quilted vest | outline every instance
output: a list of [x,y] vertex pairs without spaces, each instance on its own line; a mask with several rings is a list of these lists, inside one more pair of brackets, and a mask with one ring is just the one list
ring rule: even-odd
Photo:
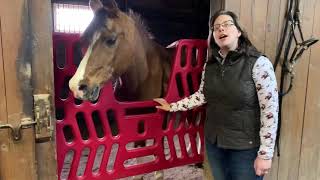
[[205,137],[212,143],[216,143],[218,147],[229,149],[248,149],[260,146],[260,139],[259,135],[260,125],[260,107],[254,82],[252,78],[252,70],[255,63],[261,54],[257,52],[251,52],[250,55],[242,54],[235,51],[228,52],[228,54],[223,64],[219,63],[218,60],[219,56],[214,56],[207,63],[205,73],[204,93],[207,103],[207,117],[205,121]]

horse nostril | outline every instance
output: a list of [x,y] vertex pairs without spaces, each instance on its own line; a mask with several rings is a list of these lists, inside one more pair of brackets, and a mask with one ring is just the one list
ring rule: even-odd
[[85,92],[86,90],[87,92],[88,86],[84,84],[83,84],[81,84],[78,89],[81,91]]

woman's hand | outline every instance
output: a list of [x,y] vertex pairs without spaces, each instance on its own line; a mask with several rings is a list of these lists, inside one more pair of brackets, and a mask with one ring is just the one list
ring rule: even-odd
[[155,101],[161,105],[162,106],[156,106],[156,108],[166,111],[169,111],[170,109],[170,105],[165,99],[161,98],[157,98],[153,100]]
[[270,169],[271,169],[272,161],[271,159],[266,160],[259,157],[258,157],[255,159],[254,166],[256,174],[256,175],[261,176],[262,176],[269,173]]

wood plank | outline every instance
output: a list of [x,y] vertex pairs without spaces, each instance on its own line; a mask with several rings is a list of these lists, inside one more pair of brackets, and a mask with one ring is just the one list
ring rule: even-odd
[[32,53],[33,51],[32,68],[32,80],[33,84],[34,94],[40,94],[44,93],[53,92],[54,85],[53,78],[53,63],[52,40],[52,30],[51,3],[50,1],[36,0],[32,0],[29,5],[30,9],[29,8],[30,13],[32,30],[32,36],[34,37],[33,46]]
[[[32,68],[32,74],[33,94],[51,94],[51,102],[52,112],[54,112],[54,99],[53,101],[54,93],[53,74],[52,37],[52,32],[51,1],[36,0],[32,0],[29,5],[29,9],[31,20],[32,31],[34,39],[32,53],[33,51]],[[55,138],[52,138],[50,142],[38,143],[36,145],[36,155],[38,167],[37,171],[39,179],[53,180],[57,180],[57,174],[56,167],[57,169],[56,159],[56,155]],[[51,114],[52,119],[54,119],[54,113]],[[50,123],[54,125],[54,122]],[[53,132],[53,137],[55,134]]]
[[[278,27],[277,40],[278,44],[273,48],[277,48],[273,51],[277,52],[280,39],[282,34],[284,23],[284,18],[286,15],[286,10],[288,1],[286,0],[281,0],[280,5],[280,9],[278,13],[276,11],[271,14],[279,14],[278,19],[279,25]],[[280,177],[284,177],[283,176],[278,174],[282,174],[285,172],[280,172],[280,167],[279,168],[280,161],[283,165],[283,162],[287,161],[289,158],[287,157],[281,158],[284,153],[288,153],[288,152],[283,151],[281,147],[280,148],[280,157],[275,157],[273,161],[272,173],[268,176],[267,175],[267,179],[272,179],[272,180],[276,179],[280,180],[279,176]],[[278,86],[279,88],[280,83],[281,65],[282,64],[279,64],[276,71]],[[282,129],[286,129],[287,130],[281,130],[281,134],[284,131],[290,132],[290,127],[285,126],[282,122]],[[281,135],[281,136],[280,139],[280,143],[286,140],[290,134],[285,136]],[[303,10],[303,2],[301,2],[300,5],[300,11],[302,14]],[[285,110],[283,110],[282,117],[286,116]],[[267,47],[269,46],[266,44],[266,48]],[[270,41],[266,41],[266,43],[267,43]],[[274,60],[273,58],[273,64],[274,62],[275,58]],[[292,150],[289,151],[290,154]],[[269,47],[272,48],[272,45]],[[270,38],[265,38],[268,39]],[[282,52],[283,53],[284,49]],[[296,151],[295,154],[297,153]]]
[[[274,62],[277,50],[278,42],[278,34],[279,30],[280,22],[279,18],[282,6],[281,7],[281,3],[285,1],[283,0],[282,1],[276,0],[269,0],[268,2],[267,11],[266,30],[265,34],[264,47],[264,52],[269,58],[272,62]],[[267,180],[277,180],[278,172],[279,157],[277,155],[277,149],[275,149],[275,151],[272,165],[271,172],[264,178]],[[280,17],[284,18],[284,14]]]
[[[1,15],[0,17],[0,125],[2,124],[6,124],[7,122],[7,117],[6,100],[5,91],[4,74],[4,66],[2,52],[2,48],[1,23]],[[7,133],[6,131],[0,130],[0,140],[2,139],[1,137],[5,137]],[[0,180],[2,176],[1,168],[2,170],[1,166],[2,166],[0,162]],[[1,140],[0,143],[0,147],[1,149],[2,145]],[[1,150],[0,149],[0,154],[1,154]]]
[[229,10],[235,13],[238,17],[239,18],[240,18],[241,4],[241,0],[226,0],[225,3],[225,9],[228,10]]
[[[25,60],[19,56],[19,51],[22,35],[23,34],[21,24],[22,18],[27,15],[22,11],[25,11],[24,3],[22,0],[19,4],[18,1],[9,3],[9,1],[7,0],[1,3],[12,8],[18,9],[14,11],[8,8],[1,7],[2,15],[1,28],[2,26],[2,38],[3,54],[4,64],[5,82],[8,104],[8,119],[15,123],[19,125],[23,112],[23,105],[21,100],[23,96],[19,89],[20,85],[20,81],[17,76],[16,71],[20,71],[17,69],[16,62],[21,63],[18,61]],[[28,66],[26,63],[25,70],[25,75],[31,72],[28,72]]]
[[253,10],[252,6],[253,0],[241,0],[240,10],[240,14],[239,18],[243,29],[247,32],[250,40],[254,39],[253,38],[253,19],[254,13],[253,15]]
[[[4,67],[4,72],[7,103],[8,122],[14,126],[20,124],[21,119],[25,117],[32,117],[32,102],[31,83],[30,79],[31,75],[30,53],[29,49],[32,45],[30,42],[29,30],[28,15],[28,0],[3,0],[0,2],[1,22],[2,48]],[[0,153],[0,169],[1,175],[0,179],[8,179],[12,180],[21,179],[37,179],[36,172],[34,134],[33,128],[22,130],[22,139],[17,142],[13,141],[9,132],[4,136],[0,137],[1,146]]]
[[4,74],[4,65],[2,51],[2,46],[1,29],[1,15],[0,18],[0,124],[4,124],[7,123],[7,116],[6,99],[5,85]]
[[254,16],[252,16],[252,33],[253,33],[251,37],[252,37],[252,42],[256,47],[259,51],[264,52],[265,50],[265,46],[266,28],[266,24],[268,9],[268,2],[270,1],[262,0],[253,0],[252,3],[252,9]]
[[[320,75],[320,64],[319,60],[320,54],[320,46],[319,41],[316,45],[312,46],[311,50],[310,59],[308,81],[306,102],[304,122],[304,128],[302,140],[301,153],[299,171],[299,179],[304,180],[315,180],[319,179],[320,175],[320,147],[319,138],[317,134],[319,134],[320,124],[319,118],[320,114],[320,95],[319,97],[320,86],[318,78]],[[320,22],[319,20],[320,14],[319,10],[320,6],[320,0],[316,0],[315,4],[311,4],[314,8],[313,10],[315,13],[313,17],[313,31],[312,36],[318,38],[320,37]],[[305,36],[305,38],[309,38],[309,36]]]
[[[27,180],[37,180],[36,171],[36,166],[34,154],[35,151],[34,146],[34,142],[30,141],[31,137],[30,137],[33,133],[33,129],[27,129],[23,131],[23,138],[21,141],[17,142],[12,141],[10,133],[7,133],[7,137],[0,137],[1,145],[0,156],[1,160],[0,167],[0,179],[6,180],[7,179],[14,180],[18,180],[22,179]],[[35,137],[31,138],[34,139]]]
[[[308,70],[310,53],[306,52],[295,66],[295,70],[296,74],[294,80],[294,86],[292,90],[289,94],[285,96],[283,100],[283,104],[281,138],[280,146],[281,154],[279,166],[279,171],[278,180],[296,180],[298,179],[301,143],[302,137],[304,113],[306,91],[308,74]],[[313,20],[314,12],[314,0],[308,1],[301,1],[302,12],[303,16],[301,17],[304,37],[310,37],[312,33]]]
[[38,167],[37,168],[38,178],[39,180],[43,179],[48,180],[57,180],[58,178],[57,173],[56,154],[56,146],[53,140],[52,142],[41,143],[37,143],[36,145],[37,159],[37,163]]
[[[286,15],[287,2],[289,2],[286,0],[280,0],[280,7],[278,21],[279,26],[278,27],[278,31],[276,35],[277,35],[277,45],[273,47],[276,48],[275,50],[275,54],[276,56],[276,54],[278,50],[279,43],[284,29],[284,23]],[[281,68],[281,64],[280,62],[276,68],[276,75],[277,77],[278,87],[280,86],[280,82]],[[285,50],[282,50],[282,56],[280,57],[283,57],[283,51]],[[275,59],[275,56],[272,62],[274,63]],[[281,61],[284,59],[282,58],[280,61]],[[302,4],[304,3],[299,3]]]

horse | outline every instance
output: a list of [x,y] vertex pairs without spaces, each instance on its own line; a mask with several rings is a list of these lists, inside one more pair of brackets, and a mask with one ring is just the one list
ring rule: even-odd
[[[172,50],[164,47],[155,42],[152,35],[148,30],[141,17],[132,11],[125,13],[120,10],[114,0],[108,0],[103,3],[99,0],[90,0],[89,5],[94,13],[94,17],[92,21],[81,36],[81,42],[88,44],[87,49],[75,73],[69,82],[69,87],[75,97],[82,100],[97,101],[101,90],[104,85],[109,82],[117,82],[114,84],[123,84],[114,90],[115,96],[118,100],[125,101],[133,101],[150,100],[159,97],[163,97],[167,88],[171,68]],[[134,145],[144,146],[144,142],[139,142]],[[162,179],[163,173],[157,173],[158,178]],[[120,79],[122,83],[117,83]]]
[[69,87],[76,98],[84,100],[97,101],[101,88],[107,83],[111,81],[116,82],[121,79],[122,85],[114,92],[118,100],[127,101],[133,101],[148,100],[163,96],[166,90],[170,72],[172,55],[171,51],[155,42],[152,35],[148,30],[140,16],[132,11],[125,13],[120,10],[114,0],[106,0],[103,5],[100,0],[90,0],[89,4],[94,13],[94,18],[82,35],[81,41],[88,44],[88,48],[75,73],[69,82]]

